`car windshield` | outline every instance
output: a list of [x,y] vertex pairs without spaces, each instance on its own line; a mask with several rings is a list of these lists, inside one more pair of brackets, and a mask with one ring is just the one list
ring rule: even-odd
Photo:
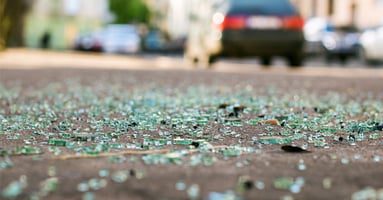
[[289,16],[296,15],[297,13],[296,9],[294,7],[289,1],[290,0],[231,0],[230,5],[229,14],[238,15],[236,14],[249,15],[264,15],[285,16]]
[[137,32],[135,28],[134,27],[126,26],[111,26],[107,28],[107,30],[108,34],[115,35],[134,34],[138,33]]

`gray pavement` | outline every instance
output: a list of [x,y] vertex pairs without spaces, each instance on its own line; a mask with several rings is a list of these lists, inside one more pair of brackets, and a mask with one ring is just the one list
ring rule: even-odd
[[[159,56],[155,55],[123,56],[76,53],[72,52],[50,52],[16,49],[0,54],[0,107],[0,114],[5,115],[0,133],[0,152],[9,151],[13,166],[0,171],[0,188],[4,188],[23,177],[27,177],[28,184],[15,199],[30,199],[47,179],[58,184],[45,199],[80,199],[88,194],[95,195],[95,199],[212,199],[209,195],[224,195],[226,191],[235,191],[244,199],[348,199],[362,195],[383,195],[382,174],[383,142],[381,128],[382,118],[382,69],[367,68],[354,62],[353,67],[327,66],[319,60],[309,61],[307,68],[289,69],[282,60],[278,59],[272,68],[264,69],[254,59],[238,60],[222,59],[213,70],[197,69],[185,64],[180,56]],[[102,150],[94,156],[78,154],[61,144],[63,138],[78,132],[113,137],[112,144],[136,144],[122,149]],[[205,157],[195,151],[201,143],[182,146],[176,145],[167,145],[155,151],[143,151],[144,137],[161,140],[168,136],[165,132],[173,133],[175,139],[208,139],[214,152]],[[294,141],[293,145],[306,146],[311,153],[296,154],[283,152],[280,145],[261,145],[262,141],[288,139],[290,132],[302,139]],[[178,119],[182,116],[193,119],[210,116],[209,123],[204,125],[189,123],[173,126],[173,120],[161,122],[153,132],[146,119],[164,114],[163,119]],[[181,157],[182,164],[168,163],[163,165],[151,164],[151,160],[159,157],[173,160],[177,149],[190,153]],[[355,143],[354,130],[370,129],[369,119],[375,119],[378,125],[361,136],[364,140]],[[18,147],[23,147],[22,151],[30,151],[26,144],[36,147],[38,155],[19,155]],[[93,147],[93,139],[81,142],[71,137],[63,141],[76,141],[80,147]],[[101,179],[101,188],[92,189],[87,193],[78,185],[87,187]],[[223,110],[222,119],[215,121],[213,109]],[[239,109],[248,107],[252,112],[246,111],[237,116],[231,104]],[[255,152],[246,153],[243,148],[237,149],[232,145],[257,148]],[[101,122],[104,129],[100,132],[88,128]],[[264,120],[265,116],[274,116],[283,120],[284,125],[274,120]],[[31,123],[39,125],[36,134],[28,129]],[[115,174],[124,176],[128,172],[126,180],[116,182]],[[110,177],[101,177],[100,172],[110,171]],[[130,113],[136,109],[137,123]],[[201,162],[196,167],[190,164],[191,160]],[[339,119],[344,118],[346,123],[333,121],[335,117]],[[45,133],[53,134],[55,139],[49,140]],[[243,126],[229,125],[239,121]],[[184,185],[183,191],[178,188],[179,182]],[[126,125],[129,119],[128,129],[119,128]],[[190,197],[190,193],[197,193],[197,197]],[[113,127],[110,122],[121,124]],[[118,130],[117,141],[113,136]],[[306,125],[314,126],[307,131]],[[226,158],[227,152],[234,157]],[[64,133],[57,127],[64,127]],[[213,165],[203,163],[212,161]],[[199,133],[194,136],[194,129]]]

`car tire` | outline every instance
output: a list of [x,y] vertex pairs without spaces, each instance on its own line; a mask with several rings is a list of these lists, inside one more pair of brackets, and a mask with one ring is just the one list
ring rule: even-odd
[[347,64],[348,58],[346,55],[340,55],[339,58],[342,65],[346,65]]
[[262,66],[266,67],[270,67],[272,62],[272,61],[271,57],[261,57],[261,62]]
[[217,59],[218,57],[213,55],[209,55],[207,58],[209,59],[207,59],[208,61],[208,68],[212,68],[213,66],[217,61]]
[[293,68],[302,67],[304,58],[303,59],[303,54],[301,53],[296,53],[290,56],[288,56],[288,63],[290,67],[295,67]]

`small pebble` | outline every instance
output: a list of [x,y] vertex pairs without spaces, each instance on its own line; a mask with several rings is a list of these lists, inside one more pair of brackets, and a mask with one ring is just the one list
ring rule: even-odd
[[99,176],[102,177],[108,177],[109,175],[109,170],[105,169],[103,169],[99,171]]
[[48,175],[52,177],[56,176],[56,167],[52,166],[51,165],[48,169]]
[[182,191],[186,189],[186,184],[184,182],[180,181],[175,184],[177,185],[175,185],[177,190]]
[[381,161],[381,157],[378,155],[374,155],[373,157],[373,161],[376,162],[380,162]]
[[114,182],[121,183],[125,182],[129,177],[128,174],[130,173],[127,171],[118,171],[112,174],[112,179]]
[[88,182],[89,188],[93,189],[94,190],[98,190],[102,188],[106,187],[107,183],[108,182],[104,179],[100,179],[92,178],[94,179],[90,179]]
[[349,159],[345,158],[342,158],[341,161],[342,164],[347,165],[349,164]]
[[290,187],[290,191],[295,194],[299,193],[301,190],[301,186],[296,184],[294,184]]
[[294,200],[294,198],[292,196],[288,195],[284,196],[280,199],[283,200]]
[[332,179],[330,178],[324,178],[322,182],[323,188],[327,190],[330,189],[331,189],[332,185]]
[[87,183],[81,182],[83,183],[79,183],[77,186],[77,190],[81,192],[84,192],[89,191],[89,187]]
[[83,200],[95,200],[95,196],[94,193],[90,192],[87,192],[83,194],[82,199]]
[[199,186],[200,185],[194,184],[192,185],[188,188],[187,192],[189,199],[194,200],[199,198],[200,189]]
[[255,186],[258,190],[263,190],[265,187],[265,185],[263,181],[256,181]]
[[302,171],[306,170],[306,166],[304,162],[305,161],[301,159],[299,162],[297,167],[299,171]]

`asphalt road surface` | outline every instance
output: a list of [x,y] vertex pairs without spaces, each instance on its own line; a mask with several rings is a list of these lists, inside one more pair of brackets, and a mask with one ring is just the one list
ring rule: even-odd
[[[0,199],[141,199],[326,199],[380,199],[383,194],[383,146],[382,131],[383,69],[367,68],[354,63],[352,67],[335,66],[329,67],[319,63],[299,69],[288,69],[280,60],[272,68],[264,69],[252,61],[224,60],[211,70],[191,68],[183,63],[181,58],[149,56],[144,57],[105,56],[71,53],[59,53],[19,50],[15,50],[0,55],[0,168]],[[82,140],[71,136],[78,133],[118,135],[106,145],[123,144],[121,148],[102,149],[91,155],[84,154],[84,147],[100,144],[99,138]],[[290,153],[280,149],[286,139],[293,139],[292,144],[310,152]],[[124,131],[109,120],[121,123],[125,120],[130,123]],[[181,139],[194,141],[184,146],[174,144]],[[163,116],[152,125],[148,118]],[[38,148],[29,155],[25,146]],[[97,123],[104,124],[103,131],[97,131]],[[162,143],[164,138],[169,139],[174,143]],[[133,116],[141,116],[132,125]],[[275,144],[267,144],[280,139],[284,140]],[[145,142],[147,137],[157,141]],[[51,141],[52,137],[61,141]],[[62,140],[69,143],[61,145]]]

